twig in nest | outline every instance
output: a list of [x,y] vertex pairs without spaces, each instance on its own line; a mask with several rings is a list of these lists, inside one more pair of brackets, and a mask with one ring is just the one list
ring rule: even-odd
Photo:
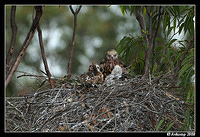
[[6,101],[9,105],[13,107],[15,110],[21,114],[22,118],[23,119],[25,123],[27,123],[25,118],[24,117],[23,112],[22,112],[11,103],[8,101]]

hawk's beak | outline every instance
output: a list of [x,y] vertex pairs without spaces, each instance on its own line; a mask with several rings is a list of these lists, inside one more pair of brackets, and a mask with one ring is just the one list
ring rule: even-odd
[[111,68],[115,67],[114,60],[112,58],[110,61],[110,66]]

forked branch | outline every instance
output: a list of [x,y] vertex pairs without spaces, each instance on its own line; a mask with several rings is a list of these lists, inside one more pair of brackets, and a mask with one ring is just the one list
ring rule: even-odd
[[82,6],[79,6],[78,10],[77,8],[75,12],[72,7],[73,6],[69,6],[69,7],[71,11],[74,16],[74,26],[73,31],[72,44],[72,48],[71,48],[69,60],[68,65],[67,76],[69,80],[71,76],[71,70],[72,58],[74,49],[75,41],[75,36],[77,25],[77,16]]

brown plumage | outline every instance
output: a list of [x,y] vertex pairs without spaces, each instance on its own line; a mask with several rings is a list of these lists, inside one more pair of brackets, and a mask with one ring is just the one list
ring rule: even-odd
[[85,73],[80,76],[80,78],[83,82],[94,85],[98,83],[103,83],[103,74],[101,73],[99,65],[95,64],[92,63],[89,67],[88,72]]
[[105,54],[104,58],[101,62],[100,65],[100,69],[104,77],[104,81],[108,75],[110,75],[115,66],[118,65],[122,68],[123,71],[121,72],[125,72],[126,70],[126,65],[122,62],[120,61],[119,56],[116,50],[112,49],[108,50]]

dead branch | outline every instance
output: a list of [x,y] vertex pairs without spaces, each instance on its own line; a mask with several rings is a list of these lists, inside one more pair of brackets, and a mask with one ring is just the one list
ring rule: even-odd
[[71,70],[72,58],[74,49],[75,41],[75,36],[77,25],[77,16],[82,6],[79,6],[78,10],[77,8],[76,11],[74,11],[71,5],[69,7],[71,11],[74,16],[74,26],[73,30],[72,43],[72,48],[71,48],[69,60],[68,65],[67,76],[69,80],[71,76]]
[[54,83],[52,78],[51,77],[51,73],[50,73],[48,65],[45,54],[44,47],[42,39],[42,32],[40,28],[40,27],[39,23],[37,28],[39,40],[41,51],[42,57],[45,69],[48,77],[51,88],[52,89],[54,89]]
[[21,60],[24,55],[24,54],[32,39],[34,35],[36,29],[39,23],[41,17],[43,13],[43,6],[36,6],[34,7],[36,11],[35,19],[34,19],[31,27],[24,42],[20,51],[11,69],[6,77],[5,86],[6,88],[7,86],[15,72]]
[[10,25],[12,30],[12,36],[9,49],[8,50],[6,58],[6,75],[7,75],[10,69],[12,62],[11,64],[12,60],[12,56],[14,51],[14,47],[16,42],[17,28],[16,21],[15,23],[15,18],[16,6],[12,6],[11,9],[10,21]]
[[46,76],[39,76],[31,74],[24,74],[16,77],[19,78],[26,76],[30,77],[34,77],[38,78],[39,77],[44,78]]

